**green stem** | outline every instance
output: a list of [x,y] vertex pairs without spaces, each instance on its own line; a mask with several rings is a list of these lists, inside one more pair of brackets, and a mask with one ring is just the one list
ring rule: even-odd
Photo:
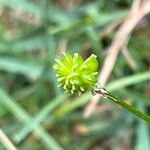
[[121,100],[114,96],[110,93],[107,91],[106,91],[105,95],[111,100],[122,107],[122,108],[126,109],[133,114],[148,122],[150,122],[150,116],[149,116],[138,110],[133,106],[132,106],[128,104],[122,100]]

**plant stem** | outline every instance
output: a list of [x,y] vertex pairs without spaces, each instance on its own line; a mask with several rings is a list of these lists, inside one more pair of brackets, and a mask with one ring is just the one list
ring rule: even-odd
[[107,91],[105,91],[104,96],[108,96],[106,97],[108,98],[114,102],[119,105],[123,108],[127,110],[133,114],[148,122],[150,122],[150,116],[145,114],[137,109],[135,107],[128,104],[122,100],[121,100],[113,95]]

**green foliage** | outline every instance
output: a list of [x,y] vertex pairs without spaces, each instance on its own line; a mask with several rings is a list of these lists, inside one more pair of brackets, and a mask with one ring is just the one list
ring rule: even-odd
[[[65,50],[69,50],[68,53],[77,53],[82,56],[85,60],[93,54],[97,55],[97,61],[102,65],[107,53],[105,50],[113,39],[116,32],[117,28],[113,29],[109,34],[104,35],[104,30],[107,26],[119,21],[127,15],[133,1],[127,0],[87,0],[89,1],[64,0],[0,0],[0,127],[8,136],[18,149],[25,150],[36,150],[40,149],[49,150],[57,150],[61,149],[70,150],[85,150],[108,149],[116,150],[117,149],[126,149],[125,145],[131,149],[140,150],[144,145],[144,150],[149,149],[149,125],[142,121],[137,119],[123,110],[103,99],[100,102],[93,115],[89,118],[84,119],[83,114],[85,106],[91,99],[91,93],[87,91],[80,96],[75,95],[69,96],[65,94],[57,86],[57,81],[53,67],[56,56],[60,55]],[[137,71],[132,69],[121,52],[106,87],[108,91],[116,93],[120,97],[133,102],[139,109],[148,114],[150,106],[149,68],[150,64],[149,59],[150,55],[149,51],[150,47],[149,40],[150,35],[149,20],[146,17],[143,24],[143,20],[134,31],[130,38],[128,48],[131,55],[138,65]],[[1,149],[1,141],[0,144],[0,150],[4,147],[3,143]],[[100,68],[94,72],[100,71]]]

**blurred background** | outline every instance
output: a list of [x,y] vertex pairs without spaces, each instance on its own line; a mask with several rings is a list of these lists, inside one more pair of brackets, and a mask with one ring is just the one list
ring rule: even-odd
[[[0,0],[0,127],[13,143],[17,149],[24,150],[119,150],[150,150],[150,124],[132,115],[107,99],[101,99],[95,108],[93,113],[86,119],[83,114],[86,106],[90,101],[92,97],[90,91],[80,96],[74,95],[72,96],[66,95],[62,89],[57,87],[57,82],[53,68],[54,59],[61,56],[65,50],[72,54],[76,52],[86,58],[92,54],[96,54],[100,63],[99,72],[107,55],[107,49],[111,44],[117,32],[130,11],[133,1],[129,0]],[[106,88],[119,97],[134,105],[145,113],[150,113],[150,19],[150,15],[146,15],[142,20],[140,20],[130,36],[130,40],[126,41],[126,45],[117,57],[115,65],[107,83]],[[0,150],[5,150],[4,144],[0,142]]]

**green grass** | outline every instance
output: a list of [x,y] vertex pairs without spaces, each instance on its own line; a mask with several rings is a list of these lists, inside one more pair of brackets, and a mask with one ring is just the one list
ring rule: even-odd
[[[116,32],[117,28],[103,38],[101,34],[105,28],[113,22],[118,21],[126,16],[133,1],[125,0],[99,0],[91,1],[93,0],[78,2],[73,0],[73,7],[69,6],[69,2],[64,3],[63,0],[50,1],[48,0],[0,0],[0,127],[8,136],[17,148],[23,150],[36,150],[40,149],[53,150],[59,150],[63,149],[68,150],[72,149],[87,150],[105,149],[105,146],[113,150],[119,148],[124,150],[127,143],[133,149],[140,150],[144,148],[144,150],[150,149],[149,140],[150,142],[149,129],[150,126],[143,121],[136,118],[126,111],[112,103],[107,99],[102,99],[92,116],[88,118],[83,118],[83,112],[87,103],[91,100],[92,95],[89,91],[80,96],[74,95],[66,95],[62,89],[57,87],[57,82],[53,68],[54,60],[64,49],[70,52],[71,54],[76,52],[80,54],[85,58],[94,53],[98,56],[99,65],[99,72],[105,58],[105,50],[113,39]],[[149,69],[150,63],[149,41],[150,31],[149,26],[138,26],[131,36],[128,47],[132,56],[138,64],[138,70],[132,70],[128,63],[122,54],[118,56],[117,61],[110,78],[106,86],[107,90],[115,94],[122,99],[132,100],[136,107],[147,114],[150,114],[150,93],[150,73]],[[108,110],[101,111],[101,106],[106,106],[112,104]],[[4,149],[4,145],[1,143],[0,148]],[[149,24],[147,17],[145,22]]]

